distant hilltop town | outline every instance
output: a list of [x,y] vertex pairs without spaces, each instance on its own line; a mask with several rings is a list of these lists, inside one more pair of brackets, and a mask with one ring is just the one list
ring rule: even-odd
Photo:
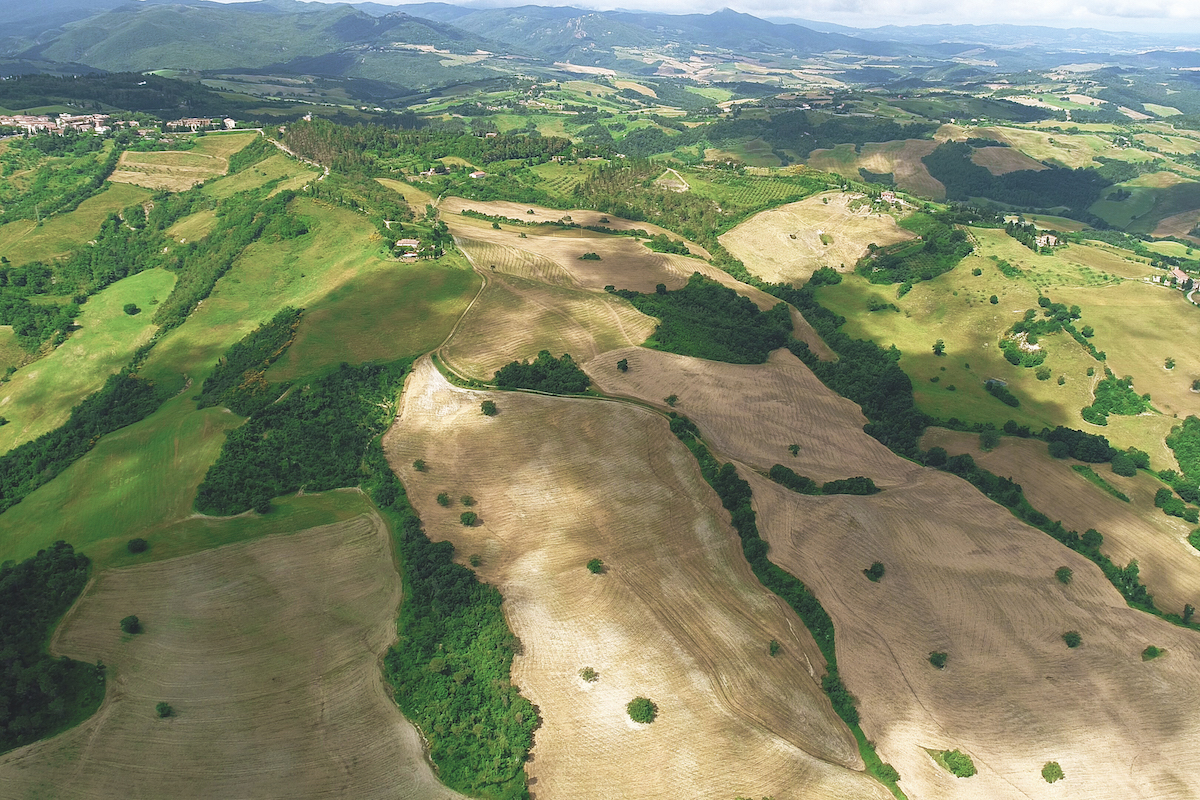
[[[0,127],[21,129],[30,134],[43,133],[64,133],[70,130],[82,132],[107,133],[114,127],[140,127],[138,122],[121,120],[111,121],[108,114],[85,114],[81,115],[61,114],[55,117],[43,115],[0,115]],[[236,127],[236,121],[231,118],[218,119],[206,118],[183,118],[162,123],[165,129],[198,131],[215,128],[232,129]]]

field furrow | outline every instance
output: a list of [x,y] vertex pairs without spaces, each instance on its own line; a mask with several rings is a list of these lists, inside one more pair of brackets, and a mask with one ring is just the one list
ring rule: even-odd
[[[475,560],[481,577],[501,590],[508,622],[522,643],[512,676],[543,717],[528,768],[532,793],[541,800],[626,797],[717,798],[770,795],[779,798],[887,797],[883,788],[854,770],[860,763],[854,743],[819,689],[822,657],[797,617],[752,576],[724,512],[700,476],[694,460],[657,414],[625,404],[500,392],[477,392],[451,387],[427,360],[418,363],[406,389],[400,415],[384,442],[389,461],[404,481],[432,540],[450,539],[462,561]],[[638,725],[628,718],[624,706],[638,694],[654,700],[660,712],[652,725]],[[459,523],[462,495],[472,495],[479,522],[468,528]],[[482,399],[494,399],[500,412],[492,418],[479,413]],[[603,559],[604,573],[593,574],[584,566],[591,557]],[[594,683],[578,676],[588,665],[600,675]],[[453,498],[447,508],[434,501],[440,491]],[[768,654],[772,638],[783,645],[778,656]],[[411,468],[415,459],[425,460],[425,471]]]

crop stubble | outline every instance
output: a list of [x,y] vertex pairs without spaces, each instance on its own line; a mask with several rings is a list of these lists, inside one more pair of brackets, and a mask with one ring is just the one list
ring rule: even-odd
[[[384,440],[389,461],[404,481],[432,539],[451,539],[462,559],[472,552],[481,555],[480,576],[503,592],[508,622],[524,646],[514,662],[513,679],[539,708],[543,720],[527,770],[538,798],[645,797],[885,797],[882,787],[846,767],[860,764],[854,745],[818,688],[822,657],[798,619],[755,581],[715,497],[700,478],[694,461],[658,416],[624,404],[453,388],[424,360],[413,371],[396,424]],[[432,501],[440,491],[473,495],[480,522],[470,529],[459,524],[459,507],[442,508]],[[660,715],[650,727],[630,722],[623,706],[638,694],[656,701]],[[604,559],[606,574],[594,576],[583,566],[592,556]],[[481,399],[494,399],[500,414],[489,418],[478,412]],[[593,666],[601,678],[589,684],[577,676],[583,666]],[[771,638],[784,644],[779,657],[767,653]],[[427,468],[419,473],[410,466],[419,457]]]
[[[7,796],[170,798],[254,797],[459,798],[437,782],[425,760],[419,734],[403,718],[383,683],[378,660],[395,636],[394,621],[401,594],[386,525],[372,513],[341,524],[234,545],[166,561],[100,573],[56,633],[51,649],[90,662],[99,657],[109,666],[106,701],[94,717],[65,734],[0,757],[0,794]],[[139,616],[146,632],[133,637],[122,634],[116,622],[131,612]],[[156,720],[155,703],[164,699],[175,708],[176,717]]]

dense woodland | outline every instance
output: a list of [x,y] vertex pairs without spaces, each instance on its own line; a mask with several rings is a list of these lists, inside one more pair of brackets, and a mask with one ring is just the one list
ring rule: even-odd
[[617,295],[627,298],[638,310],[661,321],[646,346],[674,353],[737,364],[764,363],[771,351],[785,345],[793,327],[786,304],[780,303],[768,312],[762,312],[751,300],[695,272],[685,287],[669,292],[662,285],[656,293],[641,293],[630,290],[614,290]]
[[246,423],[229,433],[218,459],[210,468],[198,490],[196,508],[206,514],[227,515],[255,509],[261,512],[269,510],[272,498],[302,490],[314,492],[360,484],[362,461],[369,442],[383,432],[390,419],[410,360],[385,365],[367,364],[359,366],[341,365],[337,370],[314,380],[294,385],[284,396],[257,409]]
[[494,373],[494,379],[497,386],[508,389],[521,388],[556,394],[578,394],[587,390],[590,380],[584,371],[577,366],[569,354],[565,353],[558,359],[554,358],[549,351],[544,350],[539,352],[534,361],[513,361]]
[[287,349],[293,342],[303,311],[292,308],[283,308],[269,321],[260,326],[230,348],[222,357],[202,386],[197,401],[198,409],[222,404],[241,416],[249,416],[263,408],[279,395],[279,386],[273,392],[265,377],[265,372]]
[[881,284],[899,283],[909,287],[916,282],[932,279],[952,269],[974,250],[964,230],[955,226],[953,220],[945,215],[934,215],[918,212],[903,219],[901,225],[920,236],[918,240],[901,242],[881,248],[870,245],[870,252],[856,264],[856,271],[872,283]]
[[7,562],[0,567],[0,753],[39,739],[89,715],[98,707],[104,695],[104,667],[62,658],[53,658],[45,650],[51,630],[82,591],[87,581],[90,563],[88,557],[75,553],[70,544],[60,541],[19,564]]

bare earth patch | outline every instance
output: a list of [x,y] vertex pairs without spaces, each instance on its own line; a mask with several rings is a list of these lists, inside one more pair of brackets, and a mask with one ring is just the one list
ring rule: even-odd
[[[100,573],[56,632],[51,651],[109,665],[107,696],[97,715],[69,732],[0,757],[0,795],[7,797],[106,798],[263,798],[324,797],[444,799],[460,797],[439,784],[425,760],[420,735],[402,716],[383,683],[379,660],[396,635],[395,618],[401,594],[388,531],[380,518],[363,516],[342,524],[220,548],[185,557]],[[139,636],[123,635],[117,623],[128,614],[137,614],[145,629]],[[176,716],[158,720],[154,707],[159,700],[171,703]]]
[[1163,484],[1145,473],[1129,478],[1115,475],[1107,464],[1090,465],[1099,476],[1132,499],[1128,504],[1089,483],[1070,468],[1076,461],[1050,458],[1045,442],[1004,437],[994,450],[985,454],[978,449],[978,436],[935,428],[928,431],[921,444],[924,449],[940,444],[951,454],[970,453],[977,463],[998,475],[1007,476],[1021,484],[1031,505],[1081,534],[1092,527],[1105,535],[1102,551],[1121,567],[1137,558],[1142,582],[1148,587],[1159,607],[1182,614],[1184,605],[1200,599],[1200,555],[1187,542],[1187,535],[1194,526],[1164,514],[1154,506],[1154,494]]
[[[962,480],[923,468],[905,485],[872,497],[808,497],[795,494],[754,473],[741,472],[751,482],[760,529],[771,545],[771,559],[811,586],[836,624],[840,668],[847,687],[859,698],[865,735],[876,742],[881,756],[899,770],[905,792],[912,798],[1057,798],[1065,791],[1078,798],[1192,797],[1200,793],[1200,756],[1193,746],[1200,729],[1194,715],[1179,712],[1200,701],[1200,637],[1128,607],[1095,566],[1040,532],[1025,526]],[[980,774],[958,780],[934,763],[925,749],[959,749],[971,756]],[[1059,761],[1069,780],[1051,787],[1038,771],[1049,760]],[[1139,654],[1149,642],[1168,650],[1170,659],[1148,665]],[[860,571],[876,561],[886,564],[886,575],[878,584],[866,580]],[[1082,646],[1068,650],[1060,636],[1069,629],[1082,633]],[[1075,580],[1065,587],[1052,574],[1059,565],[1072,568]],[[949,655],[944,671],[932,667],[927,656],[935,650]]]
[[[502,392],[474,392],[451,387],[426,360],[418,363],[406,389],[400,416],[384,442],[389,461],[404,481],[432,539],[450,539],[464,562],[471,553],[480,555],[479,574],[503,593],[506,617],[524,647],[514,662],[513,679],[539,708],[543,720],[528,767],[533,792],[540,800],[629,797],[660,798],[804,797],[809,798],[887,798],[883,788],[854,770],[861,764],[853,741],[818,688],[822,657],[797,617],[752,576],[724,511],[701,478],[693,458],[670,433],[662,416],[627,404]],[[471,528],[460,525],[458,504],[443,509],[433,499],[441,492],[473,495],[480,522]],[[624,705],[638,695],[653,699],[660,711],[652,725],[638,725],[628,718]],[[500,413],[488,418],[479,411],[482,399],[494,400]],[[606,571],[596,576],[584,567],[589,558],[602,558]],[[589,665],[600,675],[596,682],[583,681],[578,672]],[[774,659],[768,653],[772,638],[783,645]],[[416,458],[426,460],[426,472],[411,469]]]
[[[605,393],[634,397],[666,409],[665,397],[677,395],[676,409],[698,425],[704,438],[722,455],[764,470],[779,462],[820,482],[859,475],[871,477],[879,486],[904,483],[915,466],[896,457],[881,444],[861,432],[866,420],[856,404],[830,391],[789,350],[776,350],[764,365],[733,365],[639,348],[608,353],[582,366]],[[628,372],[616,370],[616,360],[628,359]],[[792,444],[802,445],[796,457],[787,448]]]
[[[826,266],[843,271],[852,269],[872,243],[882,246],[914,238],[913,234],[899,227],[890,215],[870,213],[869,207],[850,209],[850,203],[862,195],[839,193],[825,193],[759,213],[721,236],[719,241],[735,256],[744,262],[751,273],[768,282],[799,282],[807,280],[816,269]],[[822,232],[832,239],[828,245],[821,241]]]
[[[679,235],[649,222],[633,221],[591,210],[577,209],[566,211],[505,201],[488,201],[468,200],[457,197],[447,197],[439,205],[444,218],[450,225],[455,217],[459,217],[464,208],[488,215],[505,217],[530,222],[556,222],[568,215],[573,223],[583,226],[601,226],[619,230],[644,230],[651,235],[664,234],[673,239],[682,239]],[[711,255],[700,245],[690,241],[684,240],[691,252],[706,259]]]

